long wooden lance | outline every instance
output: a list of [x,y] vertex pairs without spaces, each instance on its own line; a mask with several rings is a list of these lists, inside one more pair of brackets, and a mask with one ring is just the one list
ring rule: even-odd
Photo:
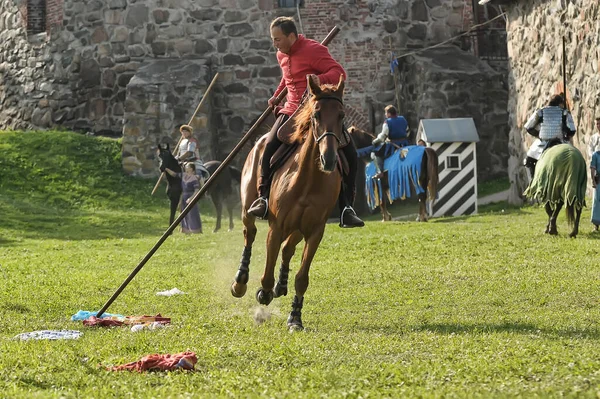
[[[202,98],[196,109],[193,114],[188,125],[192,125],[194,119],[197,113],[198,113],[204,102],[208,97],[209,92],[216,81],[219,75],[218,71],[213,78]],[[164,177],[165,177],[165,172],[162,172],[159,178],[152,191],[151,195],[154,195]],[[177,150],[182,140],[183,136],[180,136],[179,140],[175,148]]]
[[[176,219],[163,234],[156,243],[140,262],[116,291],[97,313],[96,317],[100,317],[116,299],[129,283],[150,259],[185,217],[218,177],[222,170],[228,167],[231,162],[244,146],[254,135],[260,126],[272,112],[275,106],[280,103],[287,94],[287,88],[284,88],[273,102],[273,105],[269,105],[267,108],[246,133],[235,147],[209,178],[201,189],[193,196],[188,204]],[[336,25],[324,39],[321,44],[328,45],[339,32],[340,28]]]
[[563,93],[565,105],[565,109],[569,110],[569,106],[567,98],[568,98],[567,93],[566,62],[566,40],[564,36],[562,38],[562,67],[563,89]]

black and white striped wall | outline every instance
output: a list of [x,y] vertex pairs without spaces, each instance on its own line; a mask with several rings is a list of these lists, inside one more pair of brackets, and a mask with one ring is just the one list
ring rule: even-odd
[[430,208],[430,216],[434,217],[467,215],[476,214],[478,210],[477,205],[477,178],[476,155],[476,142],[441,142],[439,143],[430,143],[430,147],[434,149],[438,155],[439,173],[438,197],[434,204],[433,209]]

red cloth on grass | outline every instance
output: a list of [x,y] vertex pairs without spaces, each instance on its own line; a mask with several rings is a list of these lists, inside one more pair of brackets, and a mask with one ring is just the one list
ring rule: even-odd
[[196,354],[193,352],[183,352],[176,354],[154,354],[145,356],[139,361],[118,366],[108,367],[106,368],[110,371],[120,371],[125,370],[142,372],[145,371],[172,371],[178,369],[189,370],[193,370],[197,360]]
[[97,317],[93,316],[83,321],[84,326],[91,326],[108,327],[125,325],[146,324],[157,322],[163,324],[170,324],[171,319],[166,317],[162,317],[161,314],[158,314],[154,316],[142,315],[144,316],[128,316],[123,319],[119,319],[109,318],[98,319]]

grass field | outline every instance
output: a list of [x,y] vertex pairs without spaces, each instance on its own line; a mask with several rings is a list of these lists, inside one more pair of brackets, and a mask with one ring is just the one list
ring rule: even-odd
[[[148,196],[154,182],[123,177],[119,170],[118,142],[53,131],[45,134],[0,133],[0,397],[307,397],[597,397],[600,391],[600,289],[597,256],[600,234],[592,234],[588,208],[584,211],[580,237],[570,240],[563,214],[559,219],[559,237],[544,236],[544,211],[536,206],[519,209],[500,204],[481,208],[479,216],[436,219],[424,225],[413,222],[369,222],[364,229],[342,230],[330,224],[312,267],[310,285],[303,310],[304,332],[290,334],[285,327],[292,297],[275,299],[268,309],[270,320],[259,325],[252,318],[258,307],[254,297],[263,268],[266,224],[261,222],[253,256],[248,294],[240,300],[228,293],[244,244],[239,221],[234,232],[188,236],[173,234],[110,308],[109,312],[131,315],[160,313],[173,319],[170,328],[135,333],[126,328],[92,329],[68,319],[78,310],[98,310],[167,228],[168,210],[166,198]],[[173,353],[189,350],[197,353],[196,372],[149,373],[109,372],[103,367],[134,361],[150,353]],[[43,329],[77,329],[85,334],[75,341],[13,341],[16,334]],[[209,232],[214,224],[209,204],[203,199],[203,219]],[[188,294],[161,298],[156,292],[176,287]]]

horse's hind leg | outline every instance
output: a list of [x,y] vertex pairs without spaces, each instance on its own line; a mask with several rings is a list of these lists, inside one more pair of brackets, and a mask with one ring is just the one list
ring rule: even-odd
[[222,199],[221,195],[215,192],[215,193],[211,195],[212,200],[216,210],[217,218],[216,225],[213,231],[214,232],[216,233],[221,228],[222,206]]
[[324,225],[323,228],[306,239],[306,242],[303,253],[301,266],[295,278],[295,289],[296,293],[292,303],[292,310],[288,318],[287,323],[288,327],[291,331],[296,330],[302,330],[303,326],[301,316],[301,312],[303,305],[304,296],[309,284],[309,272],[312,261],[317,250],[324,233]]
[[579,208],[574,204],[570,206],[575,206],[576,212],[576,214],[573,229],[569,236],[572,238],[576,238],[578,232],[582,208]]
[[557,227],[557,223],[556,225],[558,215],[564,203],[560,202],[555,205],[557,206],[553,210],[548,202],[545,206],[546,212],[548,214],[549,218],[548,224],[546,228],[546,233],[552,235],[558,235]]
[[250,263],[252,246],[255,239],[257,230],[255,223],[255,217],[248,215],[245,212],[242,218],[244,226],[244,231],[243,229],[245,245],[239,267],[231,287],[231,292],[233,296],[239,298],[245,295],[249,278],[249,267]]
[[271,228],[268,233],[267,240],[267,252],[265,268],[261,281],[261,288],[257,289],[256,298],[259,303],[263,305],[269,305],[274,297],[273,289],[275,284],[274,277],[274,270],[278,255],[282,242],[282,236],[279,230]]
[[423,193],[418,194],[419,208],[419,221],[422,222],[426,222],[428,221],[427,210],[427,193],[425,192]]
[[233,231],[234,227],[233,218],[233,210],[235,206],[234,202],[232,199],[228,199],[227,202],[227,207],[229,219],[229,227],[228,231]]
[[294,255],[297,244],[302,240],[302,234],[299,232],[295,232],[286,240],[283,246],[282,253],[282,262],[280,266],[279,276],[277,281],[273,290],[275,298],[287,295],[288,290],[288,286],[289,266],[291,259]]

